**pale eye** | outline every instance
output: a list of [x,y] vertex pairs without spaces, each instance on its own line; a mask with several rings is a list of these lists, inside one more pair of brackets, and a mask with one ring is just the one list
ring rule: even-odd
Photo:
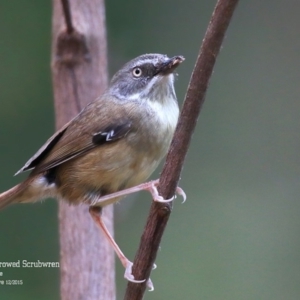
[[142,71],[141,68],[137,68],[139,67],[135,68],[134,68],[132,72],[133,76],[136,78],[140,77],[142,75]]

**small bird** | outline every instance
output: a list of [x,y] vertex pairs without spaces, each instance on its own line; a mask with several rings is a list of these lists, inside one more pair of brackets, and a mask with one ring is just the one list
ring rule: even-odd
[[[163,202],[168,201],[159,196],[156,187],[157,181],[142,184],[154,171],[167,152],[177,124],[179,113],[179,109],[174,88],[174,71],[185,59],[181,56],[175,56],[171,58],[161,54],[144,54],[128,62],[113,76],[109,86],[102,96],[90,103],[74,118],[53,135],[37,152],[16,174],[29,170],[32,170],[27,179],[9,190],[0,194],[0,209],[14,203],[22,203],[35,202],[44,198],[53,197],[67,202],[72,205],[83,203],[89,204],[89,212],[96,223],[104,233],[113,247],[125,268],[125,278],[133,282],[143,282],[134,279],[131,270],[133,265],[124,255],[111,236],[101,218],[101,211],[102,207],[120,200],[124,195],[144,189],[149,190],[155,201]],[[178,188],[177,192],[184,196],[183,191]]]

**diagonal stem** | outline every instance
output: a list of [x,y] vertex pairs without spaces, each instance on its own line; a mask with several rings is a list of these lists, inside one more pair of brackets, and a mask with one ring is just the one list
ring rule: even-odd
[[[183,164],[198,117],[205,99],[205,96],[216,59],[222,44],[224,36],[231,19],[238,0],[219,0],[216,5],[200,49],[199,53],[191,78],[178,124],[160,179],[159,190],[162,196],[167,199],[173,196],[179,180]],[[139,248],[134,261],[133,273],[136,278],[144,278],[148,279],[157,253],[162,236],[172,209],[172,204],[163,204],[153,202],[150,211],[144,231],[142,235]],[[128,282],[124,300],[135,300],[142,299],[146,288],[146,283],[136,284]]]

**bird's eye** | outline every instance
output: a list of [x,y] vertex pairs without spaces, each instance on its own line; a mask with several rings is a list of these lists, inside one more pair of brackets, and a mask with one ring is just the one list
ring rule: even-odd
[[136,67],[136,68],[133,69],[132,73],[135,78],[139,78],[142,74],[142,72],[141,68]]

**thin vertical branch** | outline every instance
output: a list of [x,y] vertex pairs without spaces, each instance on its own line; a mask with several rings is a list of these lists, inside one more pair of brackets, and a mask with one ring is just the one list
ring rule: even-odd
[[[79,112],[79,110],[102,93],[107,84],[106,34],[105,25],[105,8],[103,0],[53,0],[52,72],[57,128],[61,127]],[[81,299],[90,300],[99,300],[115,299],[114,255],[108,243],[102,236],[89,215],[87,206],[72,206],[60,201],[59,210],[61,288],[61,300],[77,300]],[[104,220],[110,231],[113,232],[113,207],[104,208]]]
[[[193,71],[178,124],[160,179],[159,189],[162,196],[167,199],[174,195],[176,187],[178,183],[184,160],[190,143],[191,137],[195,128],[200,111],[205,99],[206,91],[208,87],[213,68],[227,29],[238,1],[239,0],[219,0],[217,3],[209,24]],[[158,251],[159,245],[172,209],[172,205],[166,204],[152,203],[147,221],[134,262],[133,273],[136,279],[148,279]],[[137,300],[142,298],[146,288],[146,282],[139,284],[129,282],[124,299],[129,300]]]
[[70,7],[69,0],[61,0],[63,11],[65,21],[66,25],[67,33],[70,34],[74,31],[74,29],[72,21],[71,11]]

